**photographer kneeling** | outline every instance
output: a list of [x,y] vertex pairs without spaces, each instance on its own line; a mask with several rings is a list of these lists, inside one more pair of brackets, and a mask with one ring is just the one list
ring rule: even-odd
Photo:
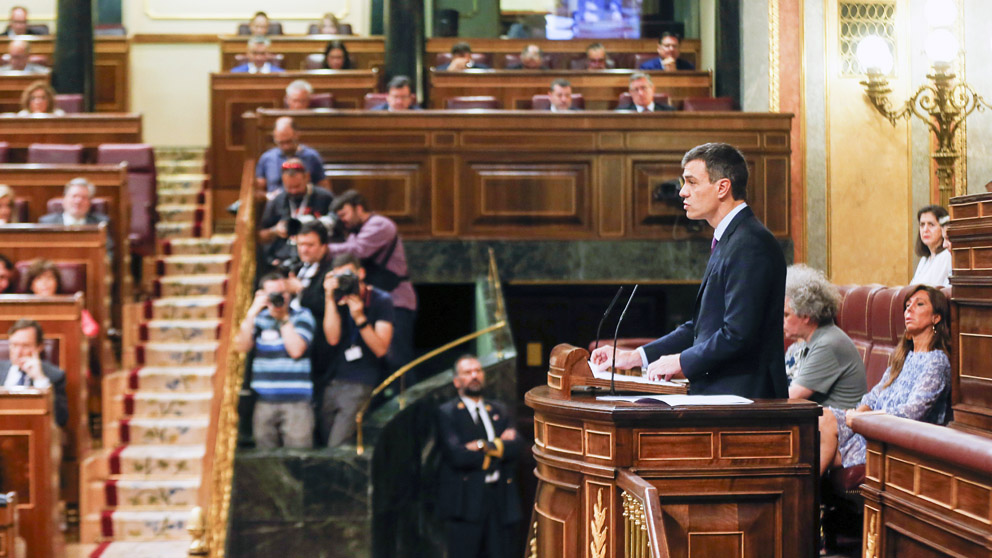
[[365,271],[358,258],[350,254],[340,254],[332,260],[332,271],[324,278],[325,308],[323,328],[327,341],[334,350],[329,376],[333,378],[325,390],[319,416],[321,434],[328,436],[327,445],[332,448],[349,440],[356,430],[355,420],[358,410],[381,380],[386,370],[384,358],[389,349],[393,334],[394,307],[390,294],[364,283]]
[[260,279],[261,288],[257,291],[253,302],[239,328],[235,341],[238,350],[244,352],[256,348],[252,368],[251,388],[259,395],[253,413],[253,431],[257,448],[264,449],[281,447],[312,448],[314,420],[311,406],[312,392],[309,351],[315,325],[311,312],[304,308],[290,308],[285,277],[278,273],[270,273]]

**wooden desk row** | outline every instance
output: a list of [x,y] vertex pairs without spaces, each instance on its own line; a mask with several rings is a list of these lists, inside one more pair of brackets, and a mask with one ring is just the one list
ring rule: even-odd
[[[751,165],[749,201],[759,218],[781,239],[789,235],[789,192],[790,114],[712,113],[670,113],[638,114],[603,112],[579,112],[557,115],[527,111],[414,111],[404,114],[346,111],[278,111],[263,109],[247,117],[247,158],[256,157],[271,145],[270,135],[276,117],[293,115],[303,143],[320,152],[335,192],[356,188],[365,194],[373,208],[395,220],[406,238],[494,238],[520,240],[549,239],[676,239],[709,234],[686,232],[684,213],[671,188],[662,184],[680,176],[682,155],[689,149],[704,142],[725,141],[740,147]],[[238,192],[225,181],[214,181],[216,208],[234,201]]]
[[58,117],[52,116],[28,117],[0,116],[0,140],[9,143],[8,162],[26,162],[27,149],[31,143],[80,144],[84,146],[84,161],[95,161],[96,148],[101,144],[114,143],[140,143],[142,139],[142,118],[140,114],[111,114],[81,113]]
[[[95,37],[94,42],[94,109],[98,112],[127,112],[129,104],[129,55],[130,43],[126,37]],[[54,36],[28,36],[17,38],[29,41],[32,54],[40,54],[52,57],[54,53]],[[0,100],[0,112],[9,111],[10,94],[6,92]],[[7,52],[10,38],[0,36],[0,51]],[[4,76],[0,82],[8,82],[13,76]],[[7,86],[0,86],[0,92],[7,91]],[[16,98],[19,109],[20,92]],[[37,76],[28,76],[35,80]],[[18,91],[24,91],[22,86]]]

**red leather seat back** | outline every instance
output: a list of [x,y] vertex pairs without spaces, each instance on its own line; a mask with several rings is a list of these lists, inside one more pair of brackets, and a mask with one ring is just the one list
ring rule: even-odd
[[[60,272],[62,286],[58,294],[73,294],[77,292],[81,292],[85,293],[86,287],[86,268],[85,263],[77,262],[67,262],[57,261],[53,262]],[[19,292],[24,293],[30,293],[30,286],[28,282],[27,272],[33,261],[29,260],[27,261],[19,261],[15,263],[19,278]]]
[[66,113],[79,113],[83,112],[83,94],[56,94],[55,97],[55,107],[62,110]]
[[8,161],[9,151],[9,143],[4,141],[5,142],[0,142],[0,163],[5,163]]
[[311,95],[309,108],[333,108],[334,104],[334,97],[333,93],[326,92],[322,93],[315,93]]
[[683,111],[732,111],[736,110],[735,105],[735,100],[731,97],[690,97],[683,100]]
[[494,96],[460,96],[449,98],[446,102],[446,109],[499,109],[499,102]]
[[36,144],[29,145],[27,159],[27,163],[32,164],[81,164],[83,161],[83,146],[79,144]]
[[[492,67],[492,60],[490,55],[485,53],[471,53],[471,58],[474,64],[484,64],[487,66]],[[439,53],[436,57],[435,66],[439,67],[444,65],[450,63],[452,57],[450,53]]]
[[[547,94],[541,94],[532,96],[532,110],[550,110],[551,105],[550,96]],[[572,99],[572,106],[580,109],[584,109],[584,98],[582,94],[578,93],[574,93],[571,95]]]
[[[42,356],[42,360],[50,363],[60,368],[59,353],[59,340],[56,338],[45,338],[43,342]],[[0,342],[0,360],[10,360],[9,339],[2,339]]]
[[16,220],[19,223],[26,223],[30,222],[29,217],[29,203],[27,199],[19,198],[15,198],[13,203],[12,214],[12,218]]
[[155,254],[155,223],[157,219],[155,208],[157,203],[156,186],[156,172],[154,152],[151,144],[101,144],[97,151],[97,164],[113,164],[126,163],[128,175],[128,192],[130,197],[131,221],[128,229],[132,253],[144,256],[149,256]]
[[869,389],[877,384],[881,379],[888,365],[889,359],[904,331],[904,326],[900,327],[893,319],[893,310],[897,315],[901,315],[902,297],[901,289],[897,287],[886,287],[878,290],[871,299],[868,307],[870,336],[872,344],[866,365],[867,382]]
[[848,288],[838,315],[838,322],[840,326],[852,340],[862,356],[867,367],[872,344],[869,327],[869,310],[871,300],[876,292],[883,287],[877,285],[863,285]]
[[371,92],[373,93],[367,93],[364,97],[364,108],[367,110],[387,102],[387,93]]
[[[109,199],[98,197],[92,199],[91,203],[92,205],[91,210],[95,213],[111,217],[109,211]],[[63,198],[52,198],[47,201],[46,208],[47,213],[58,213],[63,211]]]
[[[654,103],[657,105],[664,104],[668,105],[671,104],[668,94],[664,93],[655,93],[654,98]],[[632,100],[629,92],[624,92],[619,95],[618,104],[620,106],[625,106],[632,105]]]
[[307,55],[302,64],[302,70],[313,70],[322,69],[324,61],[324,55],[321,53],[315,53]]

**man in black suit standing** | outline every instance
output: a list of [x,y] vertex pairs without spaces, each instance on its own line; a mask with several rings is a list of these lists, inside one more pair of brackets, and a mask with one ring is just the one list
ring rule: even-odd
[[[726,144],[710,143],[693,148],[682,159],[684,185],[680,192],[689,219],[704,219],[715,229],[710,258],[696,298],[693,319],[662,338],[631,351],[616,351],[616,366],[622,370],[642,366],[650,379],[669,379],[680,371],[689,381],[692,394],[731,394],[751,398],[788,398],[788,386],[784,367],[783,332],[782,322],[786,266],[781,248],[771,233],[757,220],[745,201],[748,172],[745,157],[735,148]],[[609,365],[613,357],[613,347],[601,347],[592,354],[593,363]]]
[[438,442],[442,452],[438,508],[446,524],[447,558],[473,558],[479,556],[502,558],[521,554],[516,541],[517,525],[522,518],[514,475],[522,444],[504,405],[495,401],[484,401],[482,397],[485,375],[481,364],[474,356],[464,355],[456,362],[454,384],[460,396],[439,407],[437,418]]
[[41,360],[44,340],[42,328],[38,322],[28,319],[19,319],[8,330],[9,355],[11,360],[0,360],[0,386],[7,387],[23,386],[40,388],[51,387],[54,395],[54,412],[56,423],[61,427],[67,423],[69,414],[66,391],[66,373],[55,366]]

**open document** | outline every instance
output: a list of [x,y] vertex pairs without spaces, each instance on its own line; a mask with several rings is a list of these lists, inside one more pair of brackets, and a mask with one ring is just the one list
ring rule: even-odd
[[667,395],[645,395],[623,396],[598,396],[597,401],[624,401],[634,403],[649,403],[656,401],[672,406],[691,406],[736,405],[753,403],[753,400],[734,395],[694,395],[671,394]]
[[[642,376],[636,376],[621,374],[616,374],[615,379],[627,382],[676,387],[686,387],[687,380],[669,381],[661,380],[654,381]],[[600,379],[611,380],[611,373],[607,370],[603,370],[589,359],[588,363],[594,377]]]

